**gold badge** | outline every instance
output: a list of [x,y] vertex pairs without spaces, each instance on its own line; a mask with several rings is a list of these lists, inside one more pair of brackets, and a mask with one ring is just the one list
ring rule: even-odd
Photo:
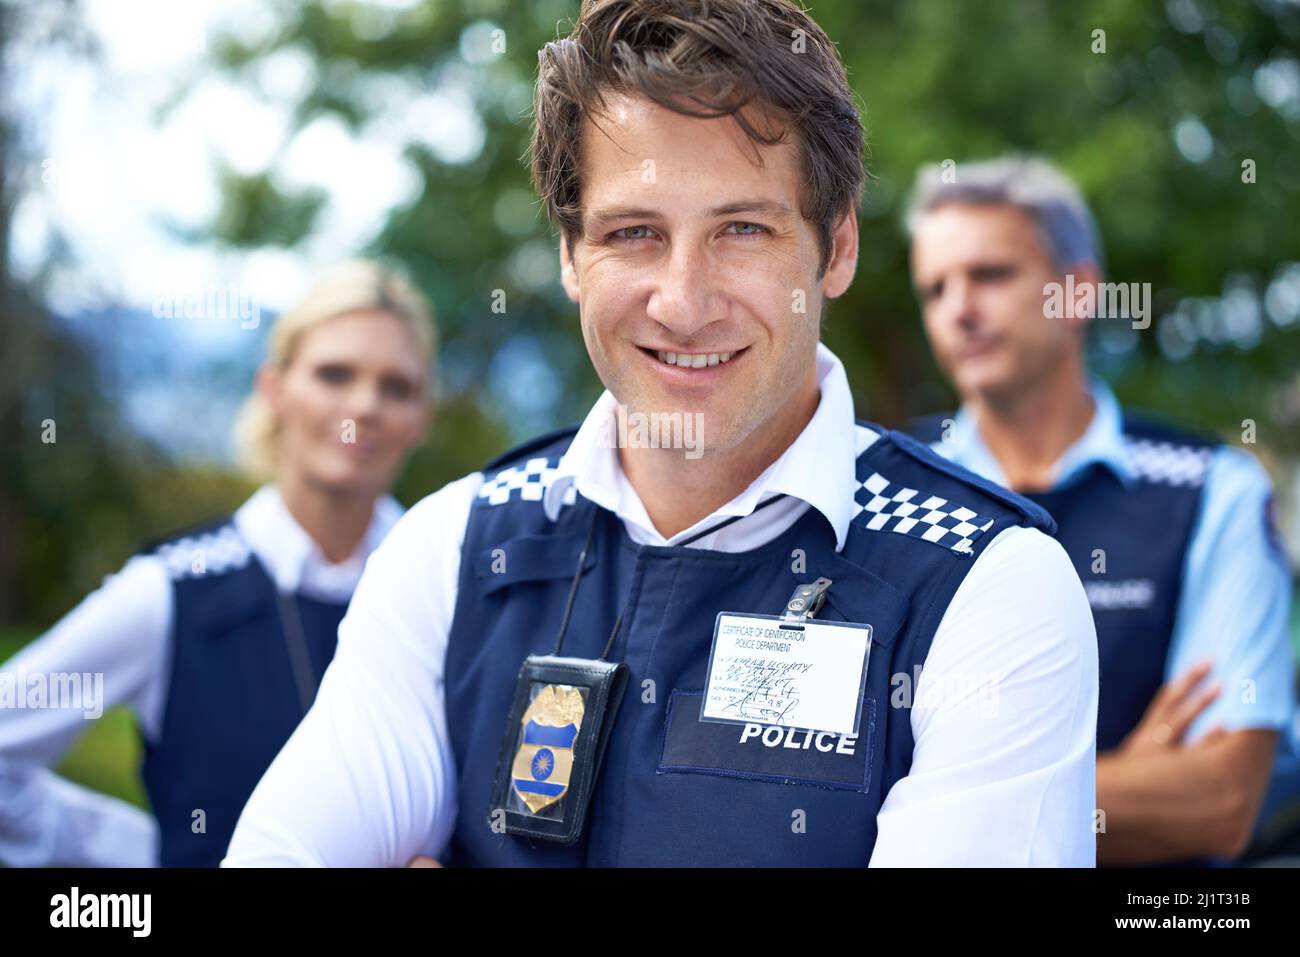
[[512,779],[515,792],[532,813],[536,813],[560,800],[567,791],[573,767],[573,746],[582,724],[585,710],[581,692],[572,686],[548,684],[532,700],[522,718],[522,736],[512,765]]

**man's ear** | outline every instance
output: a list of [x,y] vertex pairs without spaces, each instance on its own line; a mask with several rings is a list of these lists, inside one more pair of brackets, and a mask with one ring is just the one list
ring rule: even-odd
[[855,209],[851,206],[847,212],[836,227],[832,234],[832,253],[822,280],[823,293],[827,299],[834,299],[844,294],[850,286],[855,274],[858,255],[859,239],[857,218]]
[[562,235],[560,241],[561,282],[568,296],[574,303],[580,303],[578,280],[569,245],[570,241],[566,235]]
[[[1101,293],[1100,285],[1104,279],[1095,263],[1088,262],[1078,262],[1070,265],[1060,277],[1064,286],[1067,275],[1073,275],[1073,285],[1076,292],[1076,300],[1064,302],[1064,312],[1065,320],[1072,329],[1084,330],[1097,314],[1097,298]],[[1093,293],[1091,310],[1077,310],[1078,300],[1078,291],[1086,286],[1090,286]]]

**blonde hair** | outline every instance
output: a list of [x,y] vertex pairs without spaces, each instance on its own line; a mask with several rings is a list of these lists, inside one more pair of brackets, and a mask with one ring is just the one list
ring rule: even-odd
[[[433,365],[437,344],[431,304],[402,273],[371,260],[352,260],[331,268],[312,286],[295,307],[279,315],[270,329],[267,362],[283,370],[291,364],[305,335],[328,320],[356,311],[381,311],[399,320],[413,335],[427,376],[426,394],[432,399],[435,383]],[[279,424],[267,400],[255,388],[245,401],[234,425],[234,439],[239,466],[250,476],[259,481],[271,480],[277,473]]]

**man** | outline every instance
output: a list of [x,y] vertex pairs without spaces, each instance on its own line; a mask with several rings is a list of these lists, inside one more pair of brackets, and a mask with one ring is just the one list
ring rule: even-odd
[[[856,424],[843,365],[818,342],[823,305],[846,291],[855,271],[863,131],[834,46],[804,12],[783,0],[614,0],[585,4],[572,36],[543,49],[537,86],[533,179],[560,233],[562,283],[576,304],[590,358],[608,389],[579,429],[537,439],[420,502],[369,564],[313,710],[265,776],[242,815],[225,864],[402,865],[421,854],[463,865],[1087,865],[1094,863],[1095,637],[1081,587],[1042,510],[947,463],[907,437]],[[676,444],[640,434],[653,422],[677,422]],[[621,700],[613,663],[627,669]]]
[[[1098,727],[1099,862],[1117,864],[1232,858],[1245,848],[1265,790],[1277,739],[1294,709],[1287,635],[1289,576],[1280,548],[1270,538],[1270,486],[1266,474],[1249,454],[1148,420],[1121,409],[1105,384],[1088,378],[1084,361],[1089,292],[1102,302],[1102,256],[1091,215],[1071,182],[1043,161],[1012,158],[921,172],[910,212],[913,275],[931,348],[964,403],[955,418],[938,417],[918,432],[946,457],[1041,504],[1058,521],[1059,536],[1086,586],[1098,632],[1101,676]],[[1068,289],[1063,316],[1055,319],[1053,295]]]

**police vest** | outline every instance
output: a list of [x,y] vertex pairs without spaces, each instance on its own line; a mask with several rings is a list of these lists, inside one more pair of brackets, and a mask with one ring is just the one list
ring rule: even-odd
[[[1217,444],[1125,411],[1122,429],[1135,484],[1127,488],[1105,464],[1093,463],[1061,489],[1023,494],[1046,509],[1058,523],[1057,537],[1069,555],[1085,587],[1094,616],[1099,656],[1098,752],[1115,749],[1139,721],[1163,681],[1182,584],[1186,555],[1199,511],[1205,477]],[[926,441],[939,441],[941,415],[918,424],[913,434]]]
[[[812,507],[775,540],[745,553],[634,544],[617,518],[569,489],[556,521],[547,520],[541,502],[574,430],[543,437],[492,462],[468,520],[445,672],[446,709],[458,775],[458,816],[446,862],[454,865],[559,866],[866,865],[874,848],[877,812],[893,784],[908,773],[914,749],[909,709],[891,707],[891,675],[915,676],[950,601],[982,550],[1005,528],[1024,525],[1051,529],[1051,519],[1038,507],[947,462],[911,438],[869,426],[881,435],[857,460],[854,517],[842,552],[828,521]],[[561,653],[567,657],[599,658],[622,611],[621,626],[609,657],[626,664],[630,675],[595,785],[584,834],[575,844],[563,845],[508,834],[495,825],[489,804],[517,674],[526,655],[551,653],[580,555],[590,528],[595,530]],[[722,610],[778,615],[796,586],[821,577],[833,581],[819,619],[872,624],[873,632],[858,735],[841,737],[760,725],[717,724],[698,720],[715,619]]]
[[[159,740],[144,742],[143,781],[161,832],[161,866],[216,866],[224,856],[239,815],[257,783],[304,715],[287,637],[282,625],[273,579],[226,518],[159,546],[155,553],[166,564],[172,582],[174,615],[171,639],[172,657]],[[346,603],[330,603],[294,596],[315,687],[332,657]]]

